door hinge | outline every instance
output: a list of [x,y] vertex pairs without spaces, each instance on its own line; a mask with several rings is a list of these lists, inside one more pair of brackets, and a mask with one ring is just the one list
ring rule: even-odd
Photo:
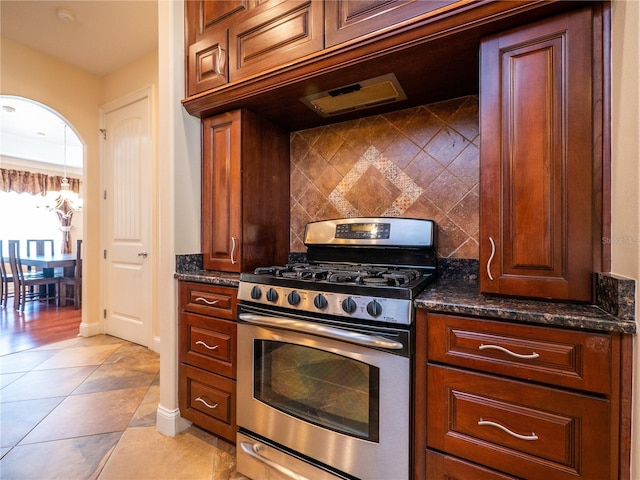
[[107,257],[107,251],[108,250],[104,249],[103,254],[103,258],[106,259]]
[[107,198],[107,192],[105,189],[103,192],[103,199],[106,200]]
[[107,309],[104,309],[103,312],[103,318],[106,319],[107,317]]
[[107,138],[107,130],[105,129],[100,129],[101,134],[102,132],[103,138],[105,141]]

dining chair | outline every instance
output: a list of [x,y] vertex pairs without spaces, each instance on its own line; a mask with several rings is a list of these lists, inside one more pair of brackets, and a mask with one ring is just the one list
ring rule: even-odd
[[60,296],[59,294],[60,301],[65,300],[70,300],[71,298],[67,292],[67,288],[62,288],[69,285],[73,286],[73,299],[75,308],[78,309],[81,307],[82,283],[82,240],[80,239],[76,241],[76,263],[74,269],[74,276],[72,277],[63,276],[57,277],[60,282]]
[[6,307],[8,303],[8,299],[14,296],[13,291],[9,293],[9,286],[13,284],[13,276],[7,269],[7,265],[5,264],[5,260],[3,244],[3,240],[0,239],[0,306]]
[[[26,239],[26,256],[37,255],[43,255],[47,254],[54,255],[54,239]],[[27,266],[27,271],[31,272],[37,268],[31,266]]]
[[[54,254],[54,239],[26,239],[26,252],[27,256],[34,255],[44,255],[48,253],[53,256]],[[49,252],[47,252],[47,245],[48,247]]]
[[[25,273],[21,264],[20,253],[20,245],[19,241],[9,240],[9,261],[13,277],[14,287],[14,309],[24,311],[26,301],[45,300],[55,299],[57,304],[59,304],[59,279],[54,277],[46,277],[40,272]],[[50,295],[49,285],[54,285],[54,296]],[[42,286],[45,288],[39,289],[30,289],[35,286]]]

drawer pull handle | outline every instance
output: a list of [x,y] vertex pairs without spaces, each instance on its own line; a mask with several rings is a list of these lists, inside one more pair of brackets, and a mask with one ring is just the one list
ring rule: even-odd
[[206,298],[202,297],[197,297],[195,300],[195,302],[200,302],[204,303],[208,305],[215,305],[219,303],[219,300],[208,301]]
[[486,421],[481,418],[478,422],[478,426],[492,426],[500,429],[512,436],[519,439],[529,441],[533,441],[539,438],[536,434],[532,432],[531,435],[524,435],[518,434],[512,431],[506,427],[502,425],[495,422],[490,421]]
[[204,342],[200,340],[199,340],[194,343],[197,345],[201,345],[210,350],[215,350],[219,348],[219,345],[210,346],[208,345]]
[[210,405],[210,404],[200,397],[197,397],[196,400],[202,403],[208,408],[213,409],[217,408],[219,404]]
[[489,242],[490,240],[492,250],[486,266],[487,274],[490,280],[493,281],[494,279],[491,272],[491,263],[493,259],[496,252],[496,248],[495,243],[492,237],[489,237]]
[[501,351],[510,355],[517,358],[524,359],[534,359],[540,356],[537,352],[533,352],[530,354],[519,354],[511,351],[503,347],[496,345],[486,345],[482,344],[478,347],[480,351],[481,350],[488,349],[493,349]]

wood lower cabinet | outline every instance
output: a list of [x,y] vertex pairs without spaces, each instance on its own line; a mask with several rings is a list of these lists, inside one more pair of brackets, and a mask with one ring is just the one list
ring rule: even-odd
[[235,442],[236,428],[235,400],[236,396],[236,339],[237,327],[235,321],[237,288],[187,282],[179,282],[179,382],[178,391],[181,416],[209,431],[231,442]]
[[602,333],[511,323],[498,320],[426,313],[420,310],[416,318],[415,437],[414,479],[505,479],[509,478],[613,480],[624,477],[628,466],[628,446],[629,398],[622,380],[630,378],[630,366],[624,362],[632,348],[629,339],[618,333]]
[[591,302],[592,298],[593,271],[600,271],[601,245],[600,213],[596,205],[601,199],[602,185],[598,183],[601,160],[591,139],[596,137],[602,123],[594,113],[599,102],[596,79],[603,66],[594,64],[594,17],[591,8],[585,8],[488,37],[481,41],[480,90],[480,172],[480,288],[482,292]]
[[259,266],[286,263],[289,249],[289,223],[290,219],[289,196],[289,135],[247,110],[235,111],[202,120],[202,247],[204,268],[208,270],[239,272],[254,269]]

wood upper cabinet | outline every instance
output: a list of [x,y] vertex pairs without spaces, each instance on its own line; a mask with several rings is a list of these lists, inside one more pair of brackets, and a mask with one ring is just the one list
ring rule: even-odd
[[240,16],[249,10],[249,0],[229,0],[223,1],[201,0],[185,0],[186,37],[186,74],[187,82],[186,95],[190,96],[224,84],[228,82],[228,37],[226,25],[231,19]]
[[598,229],[595,205],[600,196],[594,183],[594,100],[592,76],[593,61],[592,48],[592,11],[587,8],[565,14],[486,38],[481,42],[480,101],[480,205],[480,288],[482,292],[583,301],[591,301],[595,253],[600,246],[594,242]]
[[230,81],[236,81],[295,60],[304,56],[320,51],[323,47],[323,5],[321,1],[313,0],[288,0],[265,10],[256,11],[245,21],[232,26],[229,31],[230,53]]
[[330,47],[382,29],[429,12],[437,14],[439,10],[449,5],[459,3],[459,0],[430,0],[426,1],[404,0],[325,0],[325,47]]
[[289,247],[289,135],[248,111],[237,110],[202,120],[202,247],[204,269],[237,272],[249,270],[261,265],[286,263]]
[[186,57],[187,97],[203,92],[288,62],[323,49],[323,5],[322,1],[299,0],[185,0],[186,35]]

